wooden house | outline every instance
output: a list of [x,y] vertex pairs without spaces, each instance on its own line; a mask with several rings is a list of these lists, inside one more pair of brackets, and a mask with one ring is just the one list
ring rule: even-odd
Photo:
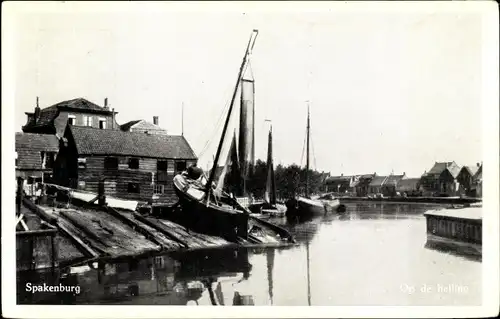
[[197,159],[189,144],[183,136],[179,136],[130,132],[124,132],[120,130],[107,130],[69,125],[66,129],[54,172],[54,176],[59,185],[97,193],[99,181],[104,180],[104,190],[106,195],[121,198],[142,201],[171,201],[175,199],[172,184],[174,175],[184,170],[190,165],[196,163]]
[[405,178],[400,180],[396,187],[396,192],[400,193],[403,196],[421,196],[420,179],[421,178]]
[[22,127],[23,132],[30,133],[55,134],[59,136],[63,135],[67,125],[91,127],[101,129],[110,129],[119,130],[119,126],[116,121],[115,117],[117,113],[114,109],[110,110],[108,106],[108,102],[107,97],[104,101],[104,106],[102,107],[83,98],[78,98],[61,102],[40,110],[38,96],[34,112],[26,112],[27,118],[27,123]]
[[478,170],[473,177],[473,184],[472,186],[475,190],[475,197],[482,197],[482,191],[483,187],[482,186],[483,182],[482,177],[482,171],[483,165],[481,164]]
[[374,176],[371,181],[368,187],[368,194],[376,195],[377,194],[382,194],[382,187],[386,181],[388,177],[389,176]]
[[23,133],[16,133],[15,138],[15,145],[16,159],[15,163],[16,177],[21,177],[24,181],[23,187],[27,195],[35,195],[38,184],[44,182],[50,182],[52,178],[54,165],[59,149],[59,141],[55,135],[47,134]]
[[396,196],[397,194],[397,187],[400,181],[405,179],[407,174],[403,173],[402,175],[397,175],[393,174],[389,175],[381,187],[382,189],[382,194],[389,197]]
[[457,177],[457,180],[460,186],[459,191],[460,195],[475,196],[474,177],[479,169],[480,167],[480,163],[478,163],[474,166],[463,166],[460,171]]
[[457,180],[457,177],[460,171],[460,167],[454,162],[435,162],[434,166],[427,172],[422,175],[421,180],[421,184],[424,190],[425,195],[450,196],[454,196],[458,194],[459,184]]
[[353,192],[354,188],[354,184],[356,180],[354,176],[344,176],[343,174],[339,176],[331,176],[325,179],[325,191],[328,192],[344,193]]
[[356,186],[355,185],[356,196],[363,197],[368,195],[369,191],[369,186],[371,182],[376,175],[376,173],[372,173],[374,174],[367,174],[359,175],[358,178],[358,182]]

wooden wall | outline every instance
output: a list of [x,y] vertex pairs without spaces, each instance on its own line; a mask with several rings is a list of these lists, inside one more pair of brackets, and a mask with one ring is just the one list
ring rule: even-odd
[[[173,178],[179,172],[175,171],[175,161],[185,161],[187,160],[179,160],[167,159],[168,165],[166,173],[157,171],[157,158],[146,158],[132,157],[139,159],[139,168],[135,169],[129,168],[129,156],[116,156],[119,160],[117,169],[105,169],[104,164],[106,156],[100,155],[98,156],[86,156],[86,168],[78,168],[78,189],[97,193],[99,180],[105,177],[105,195],[127,199],[143,201],[148,201],[153,200],[153,190],[154,184],[159,184],[164,185],[164,193],[155,197],[155,201],[169,201],[174,199],[175,195],[172,184]],[[128,183],[139,183],[139,193],[130,193],[128,190]],[[158,173],[166,175],[166,180],[162,181],[158,180]],[[188,166],[196,161],[187,161]]]

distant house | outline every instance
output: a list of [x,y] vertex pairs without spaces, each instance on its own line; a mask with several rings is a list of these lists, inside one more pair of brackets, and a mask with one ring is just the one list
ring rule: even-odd
[[405,195],[414,196],[421,195],[420,182],[420,178],[406,178],[400,180],[396,187],[396,192],[398,192],[402,195],[407,194]]
[[325,179],[325,191],[327,192],[346,193],[350,192],[354,192],[354,188],[357,182],[357,180],[356,176],[344,176],[343,174],[339,176],[331,176]]
[[190,165],[195,163],[197,159],[189,144],[183,136],[178,136],[129,132],[124,132],[120,130],[107,130],[69,125],[64,134],[64,143],[61,147],[54,171],[54,178],[60,185],[97,193],[99,181],[104,180],[104,186],[106,195],[127,199],[143,201],[171,201],[174,197],[172,182],[174,175],[184,170]]
[[478,163],[474,166],[463,166],[459,173],[457,177],[457,181],[458,181],[460,186],[459,191],[460,195],[475,196],[476,190],[474,186],[474,177],[478,171],[481,165],[482,164]]
[[473,182],[472,186],[475,190],[475,196],[478,197],[482,197],[482,186],[483,182],[482,177],[482,172],[483,166],[482,163],[479,167],[479,168],[473,177]]
[[454,162],[435,162],[434,166],[427,172],[422,175],[421,180],[421,184],[427,196],[428,195],[441,195],[454,196],[458,194],[459,186],[457,179],[458,175],[460,171],[460,167]]
[[388,178],[388,176],[374,176],[371,181],[368,187],[368,194],[381,194],[382,192],[382,187]]
[[59,141],[55,135],[46,134],[24,133],[16,133],[15,138],[15,145],[16,159],[15,163],[16,177],[20,177],[24,179],[25,190],[27,194],[33,193],[35,185],[42,182],[49,182],[52,180],[54,164],[59,150]]
[[159,117],[154,115],[153,119],[153,123],[148,122],[144,120],[137,120],[128,122],[120,126],[120,130],[128,132],[138,132],[152,134],[156,134],[167,135],[167,130],[160,127],[159,124]]
[[406,174],[404,173],[401,175],[395,175],[393,174],[389,175],[381,187],[383,195],[391,197],[391,196],[395,196],[397,193],[396,189],[399,183],[406,178]]
[[119,127],[115,119],[117,112],[109,109],[107,99],[104,100],[104,106],[102,107],[83,98],[78,98],[61,102],[43,109],[39,108],[38,97],[34,112],[26,112],[27,118],[27,123],[22,127],[23,132],[30,133],[55,134],[59,136],[63,135],[67,125],[91,127],[105,130],[114,129],[118,131]]
[[376,173],[372,174],[368,174],[360,175],[358,177],[358,182],[355,188],[357,196],[362,197],[367,196],[369,192],[369,186]]

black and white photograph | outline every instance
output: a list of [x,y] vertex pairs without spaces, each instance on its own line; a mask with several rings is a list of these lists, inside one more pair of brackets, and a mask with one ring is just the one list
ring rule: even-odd
[[[499,305],[498,4],[486,1],[405,2],[94,2],[3,2],[2,21],[2,276],[4,317],[115,317],[126,318],[187,316],[234,317],[393,316],[396,305],[399,317],[496,316]],[[216,308],[207,306],[255,306]]]

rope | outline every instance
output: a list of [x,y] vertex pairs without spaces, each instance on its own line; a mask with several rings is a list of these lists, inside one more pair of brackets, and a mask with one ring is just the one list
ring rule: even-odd
[[317,166],[315,154],[314,150],[314,146],[312,137],[312,133],[310,131],[310,136],[311,146],[313,157],[314,165],[314,169],[317,170]]
[[307,130],[306,128],[306,133],[304,137],[304,141],[302,151],[300,166],[302,166],[304,162],[304,153],[307,141]]

